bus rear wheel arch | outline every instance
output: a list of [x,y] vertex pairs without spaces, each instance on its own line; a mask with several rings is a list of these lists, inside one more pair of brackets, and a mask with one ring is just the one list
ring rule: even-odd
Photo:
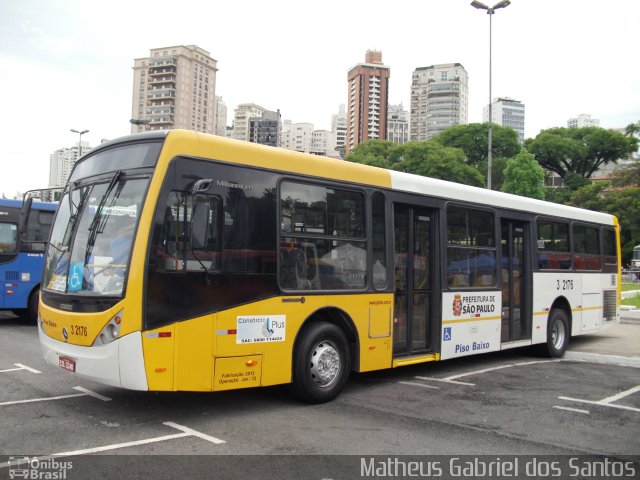
[[351,358],[349,346],[345,332],[335,324],[324,321],[311,321],[304,326],[297,339],[293,354],[292,383],[291,389],[294,396],[307,403],[323,403],[334,399],[340,392],[348,380],[351,367]]

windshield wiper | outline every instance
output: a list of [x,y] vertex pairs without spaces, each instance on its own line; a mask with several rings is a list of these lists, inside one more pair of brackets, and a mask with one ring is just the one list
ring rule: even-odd
[[[115,186],[118,182],[123,171],[117,171],[112,178],[97,207],[95,215],[88,229],[89,231],[89,236],[87,244],[87,249],[85,257],[85,264],[88,258],[90,258],[94,245],[97,234],[102,232],[104,229],[103,213],[102,213],[108,197]],[[115,202],[115,195],[111,203]]]
[[122,172],[119,171],[115,173],[110,182],[96,209],[96,213],[89,227],[89,230],[91,234],[98,231],[97,228],[102,218],[102,211],[109,195],[116,184],[117,183]]

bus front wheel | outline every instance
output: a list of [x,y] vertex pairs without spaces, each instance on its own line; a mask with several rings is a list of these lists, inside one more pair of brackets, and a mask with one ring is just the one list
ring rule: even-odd
[[295,396],[301,400],[310,403],[321,403],[329,401],[336,397],[343,388],[349,377],[350,365],[349,346],[344,332],[336,325],[325,322],[312,322],[304,327],[296,344],[293,359],[293,374],[292,391]]
[[33,323],[37,322],[38,315],[39,293],[39,289],[37,286],[31,294],[29,298],[28,307],[26,311],[28,320]]
[[548,322],[547,329],[547,343],[540,345],[540,351],[544,356],[554,358],[561,358],[564,354],[567,348],[569,342],[570,336],[569,322],[567,314],[565,310],[556,308],[551,311]]

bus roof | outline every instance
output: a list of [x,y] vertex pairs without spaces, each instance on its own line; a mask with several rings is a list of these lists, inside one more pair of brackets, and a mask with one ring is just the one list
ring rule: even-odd
[[[447,200],[460,201],[493,207],[500,207],[543,215],[609,225],[615,225],[615,217],[612,215],[529,198],[437,179],[364,165],[331,158],[261,145],[193,131],[176,129],[168,131],[157,131],[123,137],[104,144],[100,148],[109,148],[118,143],[154,139],[165,139],[171,154],[192,154],[204,158],[213,158],[234,163],[289,172],[322,178],[392,189],[394,190],[433,196]],[[93,154],[99,149],[94,149],[89,154]],[[188,145],[188,151],[182,151]]]
[[[32,209],[42,210],[55,211],[59,203],[35,201],[35,199],[32,204]],[[15,199],[0,199],[0,206],[5,207],[11,207],[19,209],[22,207],[23,201]]]

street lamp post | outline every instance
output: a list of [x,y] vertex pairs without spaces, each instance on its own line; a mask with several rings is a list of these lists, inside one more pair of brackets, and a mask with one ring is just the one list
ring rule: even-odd
[[498,8],[505,8],[511,4],[510,0],[503,0],[490,7],[476,0],[472,0],[471,4],[474,8],[486,10],[490,20],[489,21],[490,26],[489,31],[489,104],[488,139],[488,165],[487,188],[492,189],[492,16]]
[[82,147],[81,143],[82,135],[88,133],[89,131],[90,130],[85,130],[79,131],[74,129],[70,129],[71,132],[79,134],[79,152],[78,157],[79,159],[82,155]]
[[141,125],[143,130],[146,130],[147,126],[151,122],[147,119],[130,119],[129,122],[133,125],[134,125],[138,126],[138,130],[139,132]]

